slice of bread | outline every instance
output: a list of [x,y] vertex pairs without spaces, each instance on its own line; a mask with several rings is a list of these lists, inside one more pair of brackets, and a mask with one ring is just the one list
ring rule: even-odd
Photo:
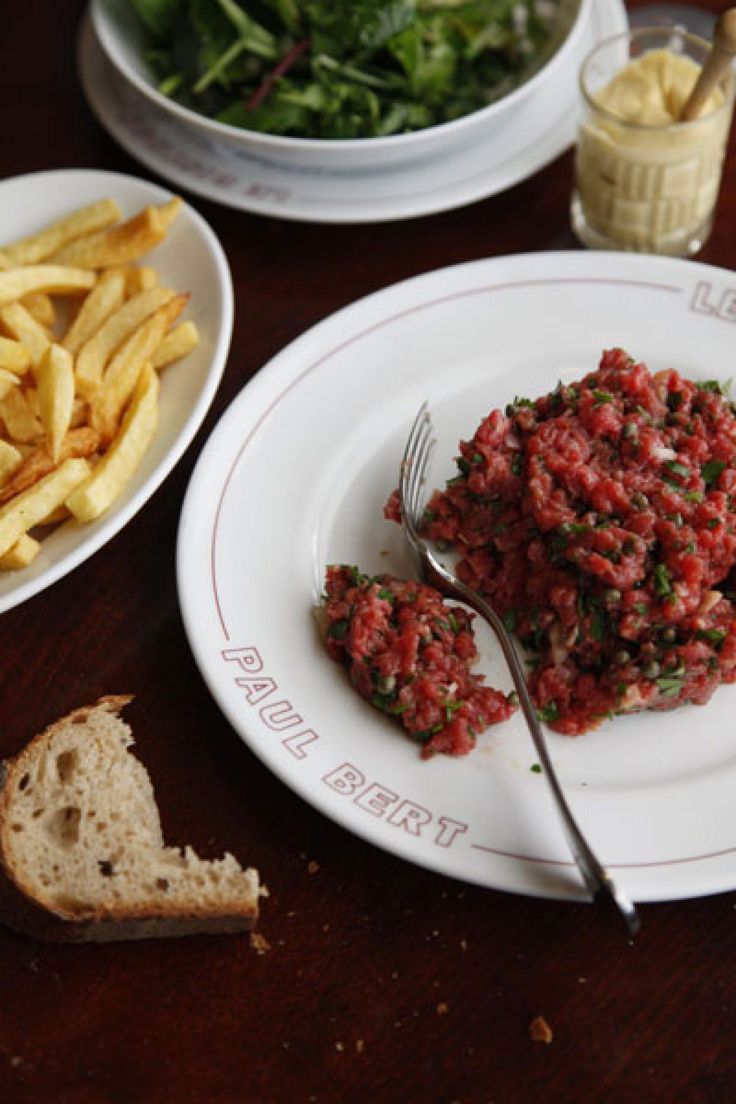
[[128,750],[133,741],[130,728],[118,715],[131,698],[113,695],[69,714],[34,738],[16,757],[3,763],[0,779],[0,919],[15,928],[37,937],[62,941],[102,941],[188,934],[244,931],[253,927],[258,916],[259,880],[255,869],[243,870],[230,853],[217,861],[201,861],[189,846],[182,850],[164,845],[157,806],[147,770]]

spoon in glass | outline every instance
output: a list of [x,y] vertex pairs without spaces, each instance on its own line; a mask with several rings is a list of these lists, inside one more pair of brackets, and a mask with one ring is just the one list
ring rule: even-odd
[[723,80],[736,54],[736,8],[730,8],[721,14],[716,23],[711,51],[703,66],[697,81],[680,114],[680,121],[690,121],[698,117],[707,99]]

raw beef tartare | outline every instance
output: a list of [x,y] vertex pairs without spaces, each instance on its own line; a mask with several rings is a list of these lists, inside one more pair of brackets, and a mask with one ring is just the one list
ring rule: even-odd
[[360,573],[357,568],[343,565],[328,567],[322,616],[327,650],[332,658],[348,666],[352,683],[362,696],[388,715],[395,717],[421,746],[423,758],[441,752],[456,756],[468,753],[474,746],[478,735],[490,725],[506,720],[516,709],[514,697],[484,685],[483,675],[471,673],[471,664],[478,658],[471,625],[474,615],[461,607],[446,605],[435,588],[413,581],[403,581],[387,575],[372,577]]
[[[604,353],[598,370],[535,401],[521,398],[485,417],[471,440],[460,442],[457,475],[431,497],[424,524],[427,537],[451,544],[459,554],[458,575],[490,600],[531,654],[530,688],[541,717],[555,730],[576,736],[613,714],[705,703],[719,683],[736,681],[736,609],[728,578],[736,560],[736,415],[716,381],[693,383],[670,369],[654,374],[618,348]],[[395,497],[386,508],[388,516],[398,517]]]

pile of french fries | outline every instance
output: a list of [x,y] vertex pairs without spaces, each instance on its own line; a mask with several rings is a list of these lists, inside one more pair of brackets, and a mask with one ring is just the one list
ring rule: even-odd
[[140,260],[165,238],[182,204],[178,197],[160,205],[146,207],[126,221],[116,201],[108,198],[84,207],[19,241],[0,247],[0,571],[26,568],[38,555],[44,536],[65,519],[87,523],[103,514],[119,496],[142,460],[158,426],[159,371],[192,351],[200,339],[193,321],[178,321],[190,296],[160,285],[156,270]]

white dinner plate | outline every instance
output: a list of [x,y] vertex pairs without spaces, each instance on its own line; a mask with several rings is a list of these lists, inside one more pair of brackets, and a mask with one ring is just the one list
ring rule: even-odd
[[580,62],[599,40],[627,30],[626,12],[620,0],[595,0],[568,63],[540,93],[527,97],[507,121],[505,117],[489,128],[488,138],[456,145],[451,157],[435,158],[379,171],[334,173],[276,164],[210,140],[200,131],[161,111],[114,70],[98,43],[88,19],[81,26],[78,53],[79,72],[86,98],[102,125],[128,153],[181,188],[243,211],[317,223],[349,223],[390,221],[442,212],[502,192],[541,169],[565,150],[575,138],[581,105],[577,80]]
[[[228,263],[214,232],[196,211],[184,204],[164,241],[144,259],[157,269],[161,283],[192,294],[184,318],[195,321],[200,333],[200,345],[184,360],[167,368],[161,375],[159,428],[138,470],[112,507],[96,521],[84,524],[69,521],[47,536],[35,561],[22,571],[0,573],[0,613],[21,603],[67,574],[114,536],[154,493],[191,441],[213,399],[223,371],[231,338],[233,319],[233,293]],[[159,204],[171,198],[171,192],[142,179],[111,172],[77,169],[42,172],[11,178],[0,183],[0,246],[41,229],[44,225],[100,198],[116,198],[126,218],[149,204]]]
[[[186,629],[198,665],[224,714],[253,751],[292,789],[342,826],[406,859],[463,880],[526,894],[578,899],[584,896],[542,774],[531,770],[536,758],[520,715],[484,734],[469,757],[424,759],[398,726],[357,696],[341,667],[327,657],[313,623],[312,608],[319,600],[326,563],[353,563],[370,573],[411,571],[398,525],[383,519],[382,506],[396,483],[405,437],[421,401],[428,398],[439,438],[431,481],[438,487],[454,473],[457,441],[472,434],[483,415],[519,395],[538,396],[597,367],[602,350],[620,345],[655,371],[671,367],[692,378],[726,378],[733,373],[735,274],[697,263],[630,254],[571,252],[521,255],[474,262],[420,276],[369,296],[323,321],[282,351],[246,386],[219,423],[198,461],[183,507],[178,544],[178,585]],[[657,900],[706,894],[736,888],[736,687],[723,686],[707,706],[614,719],[577,740],[549,732],[550,749],[578,820],[596,851],[635,900]],[[493,686],[512,688],[495,642],[483,624],[478,626],[482,669]]]

